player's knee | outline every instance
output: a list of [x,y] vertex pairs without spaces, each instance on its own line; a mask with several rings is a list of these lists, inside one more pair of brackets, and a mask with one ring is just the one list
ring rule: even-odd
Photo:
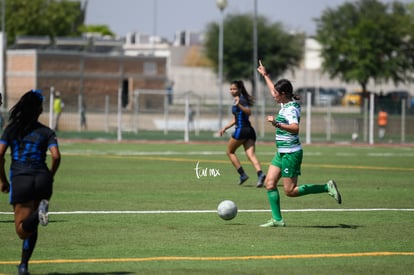
[[235,155],[235,152],[233,151],[228,150],[226,153],[228,157],[229,156]]
[[284,191],[286,196],[287,195],[289,197],[294,197],[298,194],[296,194],[294,189],[285,189]]
[[276,188],[276,184],[275,184],[274,180],[266,178],[265,179],[264,185],[266,189],[267,190],[269,191],[274,189]]
[[21,240],[24,240],[28,238],[31,234],[32,233],[25,232],[23,229],[19,228],[21,229],[16,229],[16,232],[18,236]]

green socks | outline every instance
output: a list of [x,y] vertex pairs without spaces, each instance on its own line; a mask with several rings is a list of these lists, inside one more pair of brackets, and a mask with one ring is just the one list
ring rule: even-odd
[[[268,198],[270,205],[272,213],[272,218],[278,221],[282,220],[282,217],[280,207],[280,196],[277,188],[274,190],[269,190],[267,193]],[[312,194],[323,193],[328,192],[328,188],[327,184],[320,185],[312,184],[305,184],[300,186],[299,185],[299,189],[298,196],[304,196],[302,195]]]
[[272,218],[278,221],[282,220],[282,218],[280,208],[280,196],[277,188],[276,190],[269,190],[267,193],[268,198],[270,205],[272,213]]
[[309,184],[305,184],[298,187],[299,189],[298,196],[302,196],[304,195],[321,193],[328,192],[328,189],[327,184],[321,185]]

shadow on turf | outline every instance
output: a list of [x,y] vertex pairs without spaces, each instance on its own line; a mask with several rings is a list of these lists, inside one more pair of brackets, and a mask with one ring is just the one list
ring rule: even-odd
[[362,226],[355,225],[340,224],[336,225],[329,225],[324,226],[322,225],[308,226],[304,226],[302,227],[314,228],[329,229],[333,228],[346,229],[357,229]]
[[[302,226],[290,225],[290,224],[286,226],[287,228],[290,227],[297,227],[310,228],[329,229],[336,229],[334,228],[341,229],[357,229],[363,226],[353,225],[342,224],[334,225],[320,225],[306,226]],[[228,222],[223,225],[228,226],[238,226],[245,225],[247,224],[241,223],[230,222],[226,221]]]
[[48,273],[45,275],[122,275],[133,274],[135,273],[129,272],[101,272],[103,273],[97,272],[79,272],[75,273]]

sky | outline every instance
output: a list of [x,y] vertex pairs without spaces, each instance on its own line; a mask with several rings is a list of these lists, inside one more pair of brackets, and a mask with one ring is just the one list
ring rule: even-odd
[[[323,11],[328,8],[335,8],[348,1],[342,0],[227,0],[227,5],[222,14],[216,4],[216,0],[88,0],[86,19],[86,24],[100,24],[107,25],[116,34],[121,37],[131,32],[160,36],[172,41],[177,31],[185,30],[195,32],[201,32],[205,30],[207,25],[212,22],[220,22],[221,16],[228,14],[245,14],[254,12],[254,5],[256,1],[258,15],[266,17],[272,23],[279,22],[283,24],[287,30],[303,31],[310,35],[315,34],[316,25],[313,19],[320,17]],[[399,0],[405,3],[413,2],[414,0]],[[392,0],[381,0],[385,3]]]

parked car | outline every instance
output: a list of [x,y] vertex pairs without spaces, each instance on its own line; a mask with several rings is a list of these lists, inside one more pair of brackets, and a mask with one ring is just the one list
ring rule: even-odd
[[316,106],[320,106],[337,105],[341,103],[342,94],[345,89],[343,88],[336,88],[320,87],[316,87],[313,86],[309,87],[301,87],[296,90],[296,94],[300,95],[300,100],[301,104],[307,104],[307,93],[310,92],[311,94],[311,104]]
[[354,92],[349,92],[344,95],[342,99],[342,105],[345,106],[360,106],[362,103],[362,93],[357,91],[352,91]]
[[342,96],[341,92],[338,89],[334,88],[321,88],[319,92],[319,97],[315,97],[315,105],[320,106],[329,106],[339,105],[341,102]]
[[346,93],[347,89],[346,91],[346,88],[340,87],[335,87],[330,89],[334,89],[339,95],[341,99],[342,99],[342,98]]

